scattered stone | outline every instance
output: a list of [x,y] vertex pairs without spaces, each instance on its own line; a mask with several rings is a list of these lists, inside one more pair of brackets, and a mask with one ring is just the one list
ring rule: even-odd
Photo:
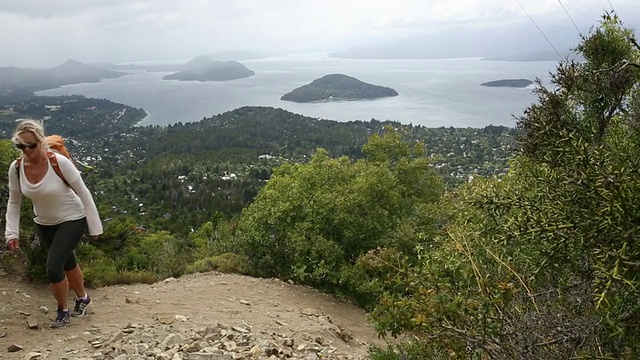
[[353,340],[353,336],[350,334],[340,326],[338,326],[336,330],[335,328],[334,331],[340,339],[347,343]]
[[0,338],[3,338],[7,336],[7,334],[5,331],[4,333],[0,333]]
[[301,311],[301,314],[309,316],[318,317],[322,316],[322,314],[318,313],[316,310],[308,308]]
[[27,317],[31,315],[29,312],[23,311],[19,311],[20,315]]
[[183,315],[175,315],[175,320],[182,322],[186,322],[188,321],[188,317]]
[[7,349],[8,352],[11,353],[17,352],[23,350],[23,347],[19,345],[15,344],[11,344]]
[[30,352],[26,354],[25,360],[29,360],[40,359],[42,356],[42,354],[38,352]]
[[242,298],[239,302],[244,305],[249,306],[251,306],[251,303],[247,300],[243,300]]
[[287,347],[293,347],[294,345],[294,339],[292,338],[285,338],[283,341],[283,345]]
[[48,314],[49,313],[49,309],[45,306],[41,306],[38,308],[40,312],[44,314]]
[[38,323],[37,319],[33,316],[29,316],[26,320],[27,321],[27,325],[29,329],[38,329]]
[[103,344],[102,343],[100,340],[92,340],[94,341],[90,341],[91,346],[94,348],[98,348],[102,347]]
[[[359,358],[326,345],[329,341],[316,334],[302,333],[302,340],[296,336],[263,331],[259,334],[254,334],[250,328],[239,326],[229,326],[216,322],[203,328],[195,329],[190,327],[180,330],[174,325],[155,324],[149,325],[128,324],[119,330],[115,329],[113,334],[105,333],[93,334],[88,341],[90,346],[73,354],[68,353],[66,359],[122,360],[151,358],[162,360],[254,360],[265,359],[280,360],[288,359],[323,360],[327,359],[344,360],[360,360],[366,357]],[[126,330],[135,330],[135,335],[126,335]],[[326,329],[336,331],[337,325]]]
[[232,329],[233,330],[237,332],[244,333],[248,333],[251,331],[247,329],[246,328],[237,326],[233,326]]
[[161,317],[156,317],[155,319],[162,324],[164,324],[168,325],[174,322],[175,318],[168,316],[159,316]]
[[182,337],[180,335],[173,333],[171,333],[164,339],[160,345],[161,349],[166,350],[167,350],[175,346],[179,346],[182,345],[183,341]]
[[140,302],[140,300],[138,299],[130,299],[129,297],[125,297],[125,302],[128,304],[139,304]]

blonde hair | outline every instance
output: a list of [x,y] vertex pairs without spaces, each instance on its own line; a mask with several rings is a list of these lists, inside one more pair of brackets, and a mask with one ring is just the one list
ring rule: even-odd
[[45,141],[44,129],[42,125],[39,121],[31,119],[27,119],[20,122],[17,127],[15,131],[12,139],[15,143],[20,141],[18,136],[22,134],[29,133],[33,134],[36,138],[38,142],[43,144],[43,148],[47,148],[47,145]]

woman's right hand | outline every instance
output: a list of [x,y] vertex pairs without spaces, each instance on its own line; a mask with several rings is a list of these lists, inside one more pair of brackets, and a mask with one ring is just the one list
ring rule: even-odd
[[7,247],[8,245],[9,249],[13,251],[19,249],[19,239],[17,238],[13,238],[15,239],[12,239],[7,242]]

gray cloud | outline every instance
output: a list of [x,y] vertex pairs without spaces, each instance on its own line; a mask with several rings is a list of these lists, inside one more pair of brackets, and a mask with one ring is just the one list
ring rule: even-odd
[[[333,51],[356,45],[397,41],[404,37],[446,30],[452,26],[464,24],[470,27],[492,26],[529,20],[514,0],[343,0],[84,0],[0,0],[0,66],[40,67],[56,65],[70,58],[85,62],[109,61],[114,62],[188,59],[200,54],[228,50],[251,50],[287,52],[312,51]],[[569,21],[557,0],[519,0],[539,22]],[[571,14],[592,24],[609,4],[609,0],[565,0],[561,1]],[[624,18],[625,12],[637,12],[632,3],[638,0],[610,0]]]

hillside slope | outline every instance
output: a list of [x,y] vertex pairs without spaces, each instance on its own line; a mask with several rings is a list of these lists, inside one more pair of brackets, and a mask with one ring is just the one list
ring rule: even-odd
[[[73,318],[69,327],[53,330],[48,328],[49,321],[54,317],[55,305],[46,285],[27,284],[0,269],[0,291],[3,301],[0,305],[0,359],[137,359],[142,357],[172,360],[185,359],[235,359],[242,354],[244,358],[267,359],[271,354],[278,357],[289,356],[295,359],[366,359],[370,343],[382,345],[362,310],[311,289],[273,279],[259,279],[237,275],[212,273],[191,275],[176,279],[172,278],[152,285],[142,284],[110,287],[90,290],[94,302],[93,313],[85,318]],[[28,329],[28,319],[37,320],[38,329]],[[11,345],[19,345],[22,349],[15,352],[8,352]]]

